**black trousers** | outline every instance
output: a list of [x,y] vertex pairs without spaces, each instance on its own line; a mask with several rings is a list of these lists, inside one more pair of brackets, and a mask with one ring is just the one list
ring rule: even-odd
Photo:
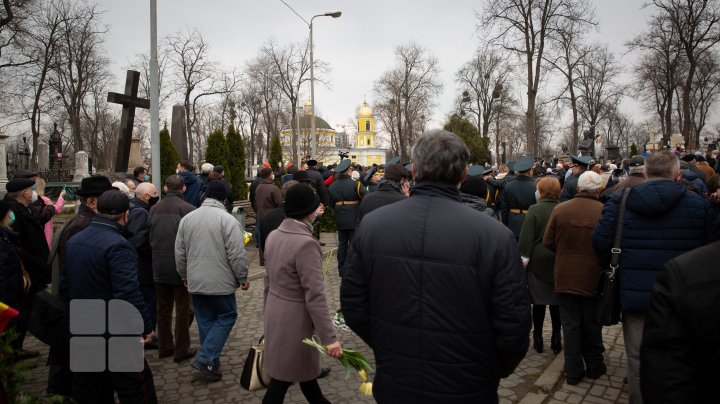
[[596,373],[605,367],[603,354],[604,350],[602,339],[602,327],[596,318],[597,304],[597,298],[561,293],[559,297],[560,314],[562,325],[563,337],[565,345],[564,349],[565,361],[565,372],[568,377],[575,378],[582,378],[587,373],[591,374]]
[[152,374],[145,360],[143,372],[135,373],[109,372],[87,373],[81,372],[73,373],[72,388],[73,392],[72,397],[80,404],[114,404],[114,392],[117,392],[120,403],[125,404],[153,404],[158,403]]
[[[261,404],[282,404],[288,389],[293,383],[277,380],[272,378],[267,391]],[[299,383],[304,396],[310,404],[331,404],[324,396],[316,379],[313,380]]]

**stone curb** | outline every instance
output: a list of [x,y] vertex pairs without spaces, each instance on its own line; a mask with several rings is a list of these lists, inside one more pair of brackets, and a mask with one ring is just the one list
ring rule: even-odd
[[545,369],[538,379],[535,381],[534,385],[538,387],[542,391],[550,394],[558,382],[563,373],[564,367],[564,355],[562,354],[556,356],[549,366]]

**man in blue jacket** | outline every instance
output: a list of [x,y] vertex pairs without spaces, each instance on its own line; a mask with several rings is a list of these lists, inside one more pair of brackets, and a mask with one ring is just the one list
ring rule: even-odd
[[[65,270],[63,274],[69,286],[68,293],[71,303],[71,333],[73,321],[72,299],[100,299],[106,302],[117,299],[129,303],[141,314],[143,322],[143,343],[148,344],[154,336],[150,316],[140,291],[138,276],[138,255],[132,244],[127,240],[124,227],[127,222],[129,206],[129,200],[121,191],[111,190],[102,194],[97,201],[97,214],[92,220],[90,226],[67,241],[64,258]],[[102,372],[73,372],[72,398],[81,403],[113,402],[113,393],[117,392],[120,402],[147,403],[157,402],[152,374],[148,366],[147,361],[143,360],[145,366],[141,372],[115,372],[108,370]],[[112,368],[113,364],[108,362],[108,369]],[[71,369],[73,363],[71,347]]]
[[351,242],[341,288],[341,304],[347,325],[373,349],[377,365],[372,394],[379,404],[416,402],[453,404],[498,402],[497,390],[500,378],[509,376],[528,350],[531,321],[530,306],[520,254],[513,233],[498,221],[462,203],[458,187],[467,173],[468,148],[455,134],[438,130],[424,133],[412,148],[413,173],[416,181],[411,197],[377,209],[364,216]]
[[[717,240],[719,236],[720,224],[707,199],[693,192],[688,192],[685,185],[677,182],[681,177],[679,160],[672,152],[662,151],[651,154],[646,158],[644,168],[647,182],[632,187],[627,199],[622,237],[619,269],[620,277],[620,299],[625,343],[628,365],[628,384],[630,403],[642,403],[640,384],[640,349],[645,318],[649,305],[652,287],[663,266],[670,260],[683,253]],[[605,206],[600,221],[593,234],[593,242],[601,269],[609,265],[620,208],[622,193],[618,191]]]
[[196,207],[200,207],[200,196],[203,185],[203,181],[195,174],[193,165],[187,160],[182,160],[177,164],[176,173],[183,178],[186,188],[184,195],[185,201]]

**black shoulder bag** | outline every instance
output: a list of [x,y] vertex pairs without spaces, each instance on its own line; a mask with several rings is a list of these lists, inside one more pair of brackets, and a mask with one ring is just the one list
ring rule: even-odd
[[619,214],[613,247],[611,250],[611,260],[608,268],[602,270],[599,279],[595,294],[598,298],[597,314],[597,318],[600,324],[604,326],[608,326],[618,324],[620,320],[620,291],[618,275],[623,225],[627,198],[631,189],[629,186],[624,190],[621,201]]

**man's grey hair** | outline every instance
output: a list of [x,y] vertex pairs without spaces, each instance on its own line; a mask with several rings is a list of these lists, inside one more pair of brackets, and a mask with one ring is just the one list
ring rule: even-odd
[[181,191],[184,185],[184,181],[182,177],[176,174],[175,174],[168,176],[168,177],[165,182],[165,186],[169,189],[167,190],[176,191]]
[[415,143],[411,151],[414,171],[414,177],[416,181],[433,181],[456,184],[461,183],[470,153],[467,146],[457,135],[445,130],[430,130],[422,134]]
[[210,163],[203,163],[201,166],[201,173],[204,174],[209,174],[212,170],[213,172],[214,165]]
[[664,150],[653,153],[645,159],[644,166],[646,178],[659,178],[674,179],[680,167],[678,158],[674,153]]

